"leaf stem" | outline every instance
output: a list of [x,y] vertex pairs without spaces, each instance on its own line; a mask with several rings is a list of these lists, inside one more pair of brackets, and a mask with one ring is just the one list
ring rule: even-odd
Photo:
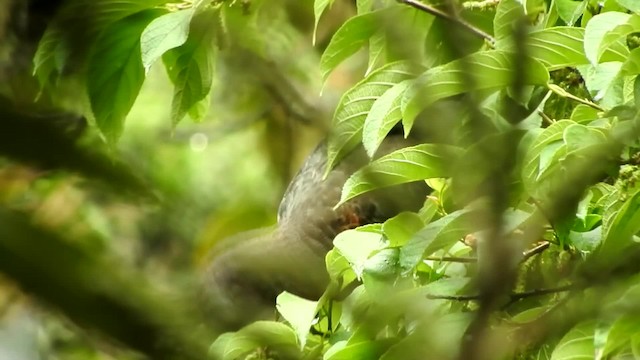
[[559,86],[554,84],[547,84],[547,88],[554,93],[562,97],[570,99],[582,104],[589,106],[599,111],[607,111],[597,104],[585,99],[576,96],[563,89]]

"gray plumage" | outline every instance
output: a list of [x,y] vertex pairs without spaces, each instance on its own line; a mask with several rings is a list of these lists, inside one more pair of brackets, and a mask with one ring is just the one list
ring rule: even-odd
[[[383,221],[402,211],[417,211],[424,202],[428,189],[423,182],[395,186],[364,194],[333,210],[339,200],[343,185],[350,175],[369,161],[363,149],[357,148],[323,179],[327,158],[325,145],[321,143],[307,159],[287,189],[278,211],[278,224],[272,227],[245,232],[224,240],[213,249],[209,265],[204,275],[203,297],[207,311],[207,318],[220,331],[236,330],[254,320],[274,318],[276,296],[284,290],[309,299],[319,299],[330,281],[325,267],[325,254],[331,249],[333,238],[341,231],[361,225]],[[383,155],[410,144],[399,136],[392,136],[383,143],[378,153]]]

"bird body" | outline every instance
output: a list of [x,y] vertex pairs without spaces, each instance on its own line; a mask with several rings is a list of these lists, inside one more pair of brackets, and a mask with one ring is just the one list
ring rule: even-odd
[[[275,297],[284,290],[308,299],[319,299],[330,281],[325,266],[325,255],[332,247],[333,238],[341,231],[370,223],[381,222],[405,210],[417,211],[423,203],[429,188],[422,182],[402,185],[377,190],[357,197],[334,209],[340,198],[342,187],[351,174],[370,161],[362,148],[353,151],[324,178],[324,173],[327,161],[327,150],[324,142],[309,156],[287,189],[278,211],[278,224],[272,227],[245,232],[224,240],[213,249],[210,262],[205,274],[203,292],[205,304],[212,322],[223,331],[236,330],[252,321],[274,317]],[[409,144],[401,136],[392,136],[381,146],[379,153],[385,154]]]

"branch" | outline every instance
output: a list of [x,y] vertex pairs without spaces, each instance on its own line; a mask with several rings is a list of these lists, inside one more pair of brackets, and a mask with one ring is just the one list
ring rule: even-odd
[[[510,303],[512,303],[526,298],[546,295],[569,291],[577,288],[572,284],[551,288],[539,289],[529,291],[513,293],[509,295]],[[432,295],[430,294],[426,296],[429,299],[451,300],[454,301],[469,301],[478,300],[482,297],[479,295]]]
[[404,4],[412,7],[421,11],[423,11],[440,18],[444,19],[460,26],[475,35],[484,39],[490,43],[493,48],[495,40],[492,36],[478,28],[460,18],[423,3],[416,0],[397,0],[398,3]]
[[[440,257],[436,256],[429,256],[424,258],[424,260],[437,261],[447,262],[466,263],[474,263],[479,260],[475,257],[460,257],[444,256]],[[548,241],[544,241],[533,248],[523,252],[523,257],[522,262],[540,253],[549,248],[550,244]]]

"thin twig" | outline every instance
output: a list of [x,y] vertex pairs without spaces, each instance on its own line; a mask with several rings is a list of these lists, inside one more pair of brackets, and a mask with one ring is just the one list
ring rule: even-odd
[[[463,263],[474,263],[479,260],[475,257],[468,257],[438,256],[429,256],[424,258],[425,260],[434,261],[448,262]],[[529,250],[523,252],[523,257],[522,262],[546,250],[550,246],[550,242],[545,241],[540,244]]]
[[545,241],[531,249],[528,250],[523,253],[523,258],[522,262],[540,253],[549,248],[551,242]]
[[478,28],[463,20],[457,17],[433,7],[416,0],[397,0],[398,3],[405,4],[414,8],[428,13],[435,16],[452,22],[460,26],[473,34],[482,38],[489,42],[493,48],[495,40],[492,36]]
[[[566,292],[575,289],[575,285],[571,284],[552,288],[538,289],[529,291],[513,293],[509,295],[510,300],[510,304],[519,300],[531,297],[541,296],[563,292]],[[429,299],[448,300],[457,301],[469,301],[481,299],[481,295],[434,295],[430,294],[426,296]]]
[[425,258],[425,260],[436,261],[446,262],[465,263],[473,263],[477,262],[477,258],[475,257],[460,257],[444,256],[440,257],[436,256],[429,256]]
[[554,84],[547,84],[547,88],[554,93],[560,96],[577,102],[588,106],[593,108],[599,111],[605,111],[605,109],[598,105],[588,100],[581,98],[570,93],[559,86]]
[[541,110],[537,110],[538,116],[539,114],[542,118],[547,124],[551,125],[556,122],[555,121],[547,115]]

